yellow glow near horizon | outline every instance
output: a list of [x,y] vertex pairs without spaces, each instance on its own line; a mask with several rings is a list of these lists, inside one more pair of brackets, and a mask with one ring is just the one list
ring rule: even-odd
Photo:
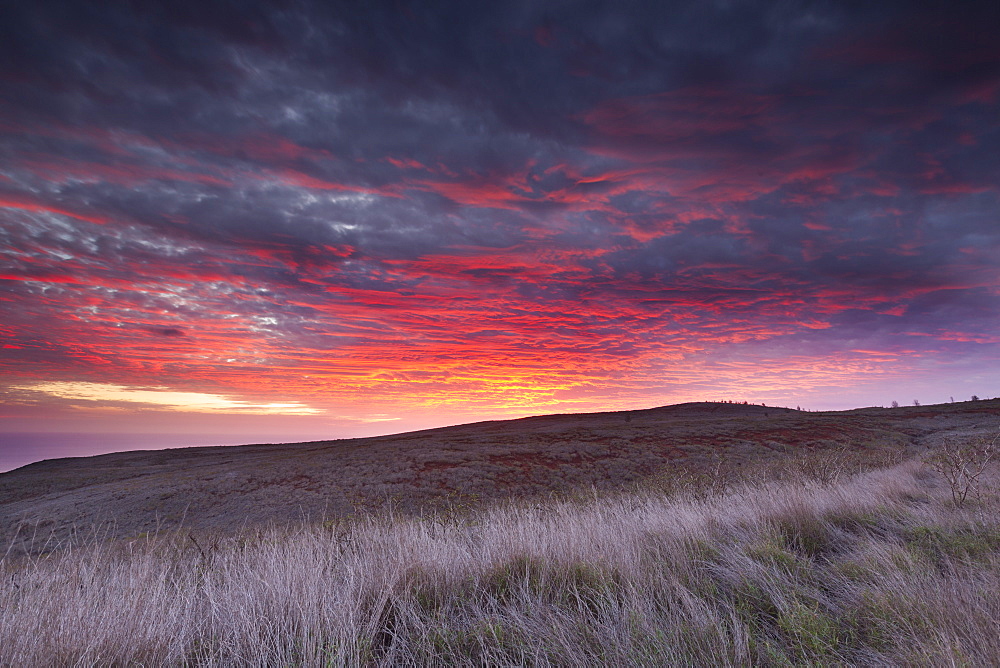
[[140,388],[104,383],[51,381],[19,386],[13,388],[41,392],[63,399],[102,402],[123,402],[145,404],[163,410],[170,410],[209,413],[235,413],[252,412],[260,414],[302,415],[319,414],[323,411],[299,402],[283,402],[255,403],[233,399],[217,394],[175,391],[162,387]]

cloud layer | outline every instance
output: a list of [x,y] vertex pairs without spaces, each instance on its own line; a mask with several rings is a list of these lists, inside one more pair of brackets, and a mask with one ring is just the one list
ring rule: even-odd
[[0,300],[0,358],[8,420],[66,406],[67,396],[39,393],[43,383],[97,383],[214,395],[242,406],[287,404],[354,421],[433,412],[443,421],[548,411],[622,408],[688,400],[731,398],[833,407],[889,402],[892,387],[959,395],[995,393],[1000,370],[1000,51],[995,4],[872,3],[873,7],[826,3],[458,3],[432,11],[423,3],[316,3],[292,1],[268,3],[20,3],[0,20]]

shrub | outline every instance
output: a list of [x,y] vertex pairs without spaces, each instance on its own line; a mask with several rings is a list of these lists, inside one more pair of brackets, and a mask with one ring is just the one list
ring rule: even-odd
[[981,496],[985,472],[997,455],[999,436],[992,439],[980,438],[970,442],[948,441],[939,449],[925,456],[923,461],[946,480],[950,490],[952,499],[956,506],[963,507],[971,493],[975,497]]

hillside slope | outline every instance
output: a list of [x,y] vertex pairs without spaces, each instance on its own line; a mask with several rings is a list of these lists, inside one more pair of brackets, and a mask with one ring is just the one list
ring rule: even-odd
[[937,439],[1000,430],[1000,399],[933,406],[812,413],[779,408],[731,404],[697,403],[626,412],[558,415],[471,424],[382,437],[274,445],[256,445],[131,452],[38,462],[0,475],[0,545],[18,551],[100,526],[111,536],[127,537],[183,524],[196,529],[224,529],[338,516],[387,504],[407,513],[455,497],[470,500],[562,492],[583,488],[611,489],[676,466],[709,471],[718,461],[733,466],[810,450],[847,446],[853,449],[890,448],[918,449]]

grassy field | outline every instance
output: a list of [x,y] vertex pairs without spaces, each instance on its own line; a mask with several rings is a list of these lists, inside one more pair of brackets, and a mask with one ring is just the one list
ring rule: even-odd
[[[912,457],[901,462],[845,456],[792,458],[760,466],[650,476],[626,489],[500,501],[472,508],[460,503],[415,516],[392,511],[335,516],[327,521],[239,531],[177,530],[125,540],[88,540],[53,551],[4,558],[0,566],[0,665],[197,665],[201,666],[522,665],[554,666],[655,665],[886,665],[975,666],[1000,664],[1000,512],[996,470],[987,468],[970,494],[957,504],[944,469]],[[930,462],[935,449],[920,456]]]
[[763,463],[815,458],[823,452],[856,457],[914,455],[945,440],[1000,430],[1000,400],[895,409],[872,408],[837,412],[809,412],[753,405],[697,403],[625,412],[542,416],[517,420],[488,422],[374,438],[304,443],[128,452],[85,458],[43,461],[0,475],[0,546],[10,546],[13,553],[30,553],[92,534],[126,539],[180,527],[212,532],[316,521],[391,508],[400,514],[419,515],[447,506],[574,493],[579,490],[611,491],[655,477],[667,482],[708,475],[718,478]]

